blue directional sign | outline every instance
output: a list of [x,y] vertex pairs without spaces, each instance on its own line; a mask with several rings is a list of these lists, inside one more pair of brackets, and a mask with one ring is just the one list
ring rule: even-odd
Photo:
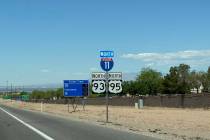
[[113,59],[101,59],[101,63],[100,61],[101,68],[105,71],[109,71],[113,68],[114,64]]
[[110,58],[114,57],[114,51],[100,51],[100,57],[103,58]]
[[88,92],[89,82],[88,80],[64,80],[64,97],[79,97],[88,96]]

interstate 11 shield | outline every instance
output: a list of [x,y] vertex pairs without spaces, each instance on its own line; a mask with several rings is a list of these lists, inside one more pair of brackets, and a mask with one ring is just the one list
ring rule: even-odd
[[113,68],[114,64],[114,62],[112,58],[102,58],[100,63],[101,67],[103,70],[108,72],[109,71]]

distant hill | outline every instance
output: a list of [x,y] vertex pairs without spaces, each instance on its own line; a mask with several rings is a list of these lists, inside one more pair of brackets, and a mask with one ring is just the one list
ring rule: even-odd
[[[59,88],[62,88],[63,87],[62,83],[58,84],[60,83],[57,83],[53,84],[48,84],[32,85],[24,86],[24,88],[22,87],[13,87],[12,91],[14,92],[15,90],[18,91],[32,92],[34,90],[45,90],[43,91],[47,90],[51,89],[51,90]],[[137,75],[137,73],[123,73],[123,80],[126,81],[135,80]],[[7,90],[6,86],[0,86],[0,90],[1,94],[2,92],[6,92]],[[11,92],[11,88],[9,85],[8,90],[8,92]]]
[[[53,90],[54,89],[61,88],[62,86],[62,84],[42,84],[40,85],[31,85],[19,87],[17,86],[18,87],[13,87],[12,89],[13,93],[14,91],[21,92],[19,91],[32,92],[34,90],[45,90],[43,91],[51,89]],[[0,86],[0,92],[6,92],[7,90],[6,86]],[[11,92],[11,87],[8,87],[8,92]]]

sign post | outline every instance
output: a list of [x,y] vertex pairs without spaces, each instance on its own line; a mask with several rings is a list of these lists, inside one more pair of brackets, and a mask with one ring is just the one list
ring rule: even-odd
[[113,59],[112,59],[114,56],[114,52],[112,51],[100,51],[101,62],[100,63],[102,69],[106,72],[105,76],[106,86],[106,122],[107,124],[109,119],[108,115],[109,116],[108,112],[109,112],[108,108],[109,104],[109,71],[113,68],[114,64]]
[[120,72],[108,72],[113,68],[114,64],[113,58],[114,56],[114,52],[112,51],[100,51],[100,56],[101,58],[100,65],[103,71],[106,71],[104,72],[93,72],[92,75],[92,91],[95,93],[105,93],[106,95],[105,99],[106,101],[106,123],[110,122],[109,121],[109,91],[110,93],[114,93],[116,94],[122,92],[122,73]]
[[109,74],[107,70],[106,72],[106,123],[108,123],[109,117],[108,119],[109,113],[108,115],[109,110],[108,105],[109,107],[109,85],[108,76]]

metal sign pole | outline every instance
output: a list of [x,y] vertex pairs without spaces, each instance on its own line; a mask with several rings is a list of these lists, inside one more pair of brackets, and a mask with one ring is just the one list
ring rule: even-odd
[[108,118],[108,113],[109,109],[108,111],[109,101],[109,87],[108,83],[109,85],[108,79],[108,75],[109,77],[108,72],[107,70],[106,75],[106,123],[108,123],[109,117]]
[[69,110],[70,106],[69,108],[70,100],[68,97],[68,113],[70,113],[70,108]]
[[100,63],[102,70],[106,71],[106,75],[104,76],[106,76],[105,81],[106,79],[106,123],[108,123],[109,118],[108,114],[109,115],[108,113],[109,99],[109,75],[108,71],[109,71],[113,68],[114,64],[113,59],[112,59],[114,56],[114,51],[100,51],[101,62]]

